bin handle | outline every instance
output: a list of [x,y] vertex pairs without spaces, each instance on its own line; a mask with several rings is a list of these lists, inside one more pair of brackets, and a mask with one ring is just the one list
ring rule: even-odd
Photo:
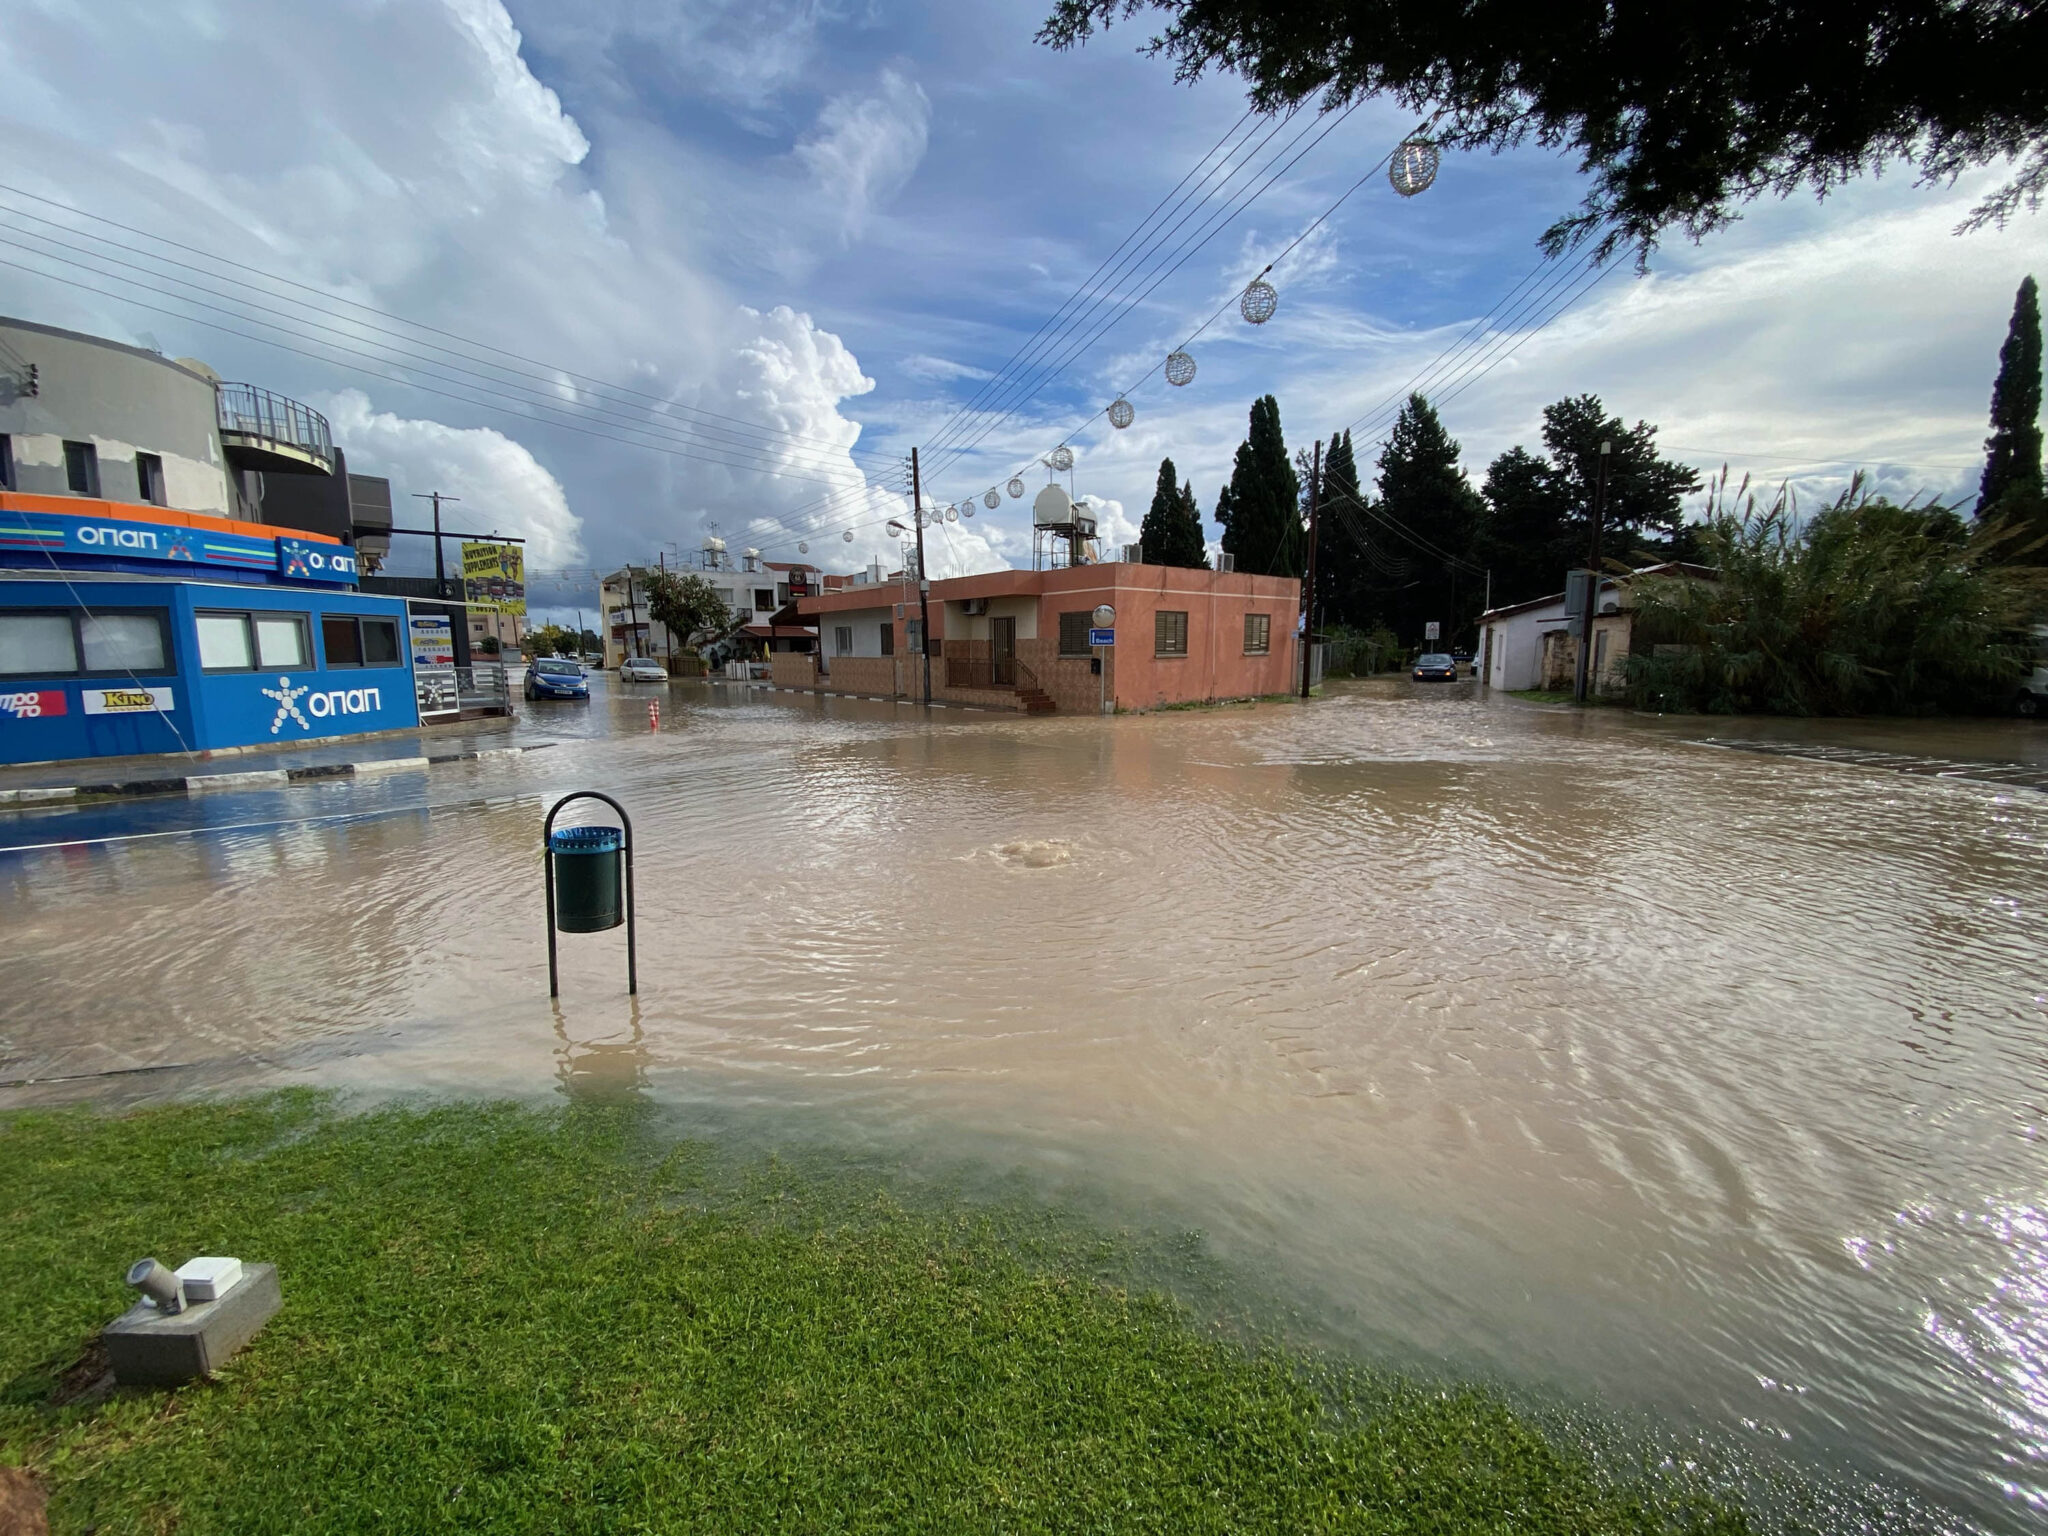
[[636,930],[636,902],[634,898],[633,837],[630,819],[622,805],[610,796],[597,791],[575,791],[556,802],[545,817],[543,835],[550,998],[558,997],[556,914],[556,892],[552,838],[556,818],[565,807],[574,801],[587,799],[599,801],[611,808],[619,818],[623,832],[628,959],[629,995],[637,994]]

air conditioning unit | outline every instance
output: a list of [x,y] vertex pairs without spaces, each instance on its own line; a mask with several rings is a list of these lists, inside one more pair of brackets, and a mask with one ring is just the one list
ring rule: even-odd
[[1222,573],[1231,573],[1235,571],[1235,554],[1225,552],[1218,555],[1218,570]]
[[969,598],[962,601],[962,609],[964,614],[971,617],[987,615],[989,607],[989,598]]
[[1142,544],[1137,543],[1123,545],[1122,550],[1122,561],[1125,563],[1144,564]]

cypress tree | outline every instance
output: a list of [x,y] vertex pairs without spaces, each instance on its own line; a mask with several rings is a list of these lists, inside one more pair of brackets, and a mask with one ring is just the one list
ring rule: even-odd
[[1992,512],[2009,495],[2015,502],[2040,503],[2042,492],[2042,435],[2039,419],[2042,397],[2042,341],[2038,289],[2034,278],[2029,274],[2018,289],[1992,395],[1986,460],[1977,507],[1980,515]]
[[1180,485],[1172,459],[1166,458],[1161,461],[1153,499],[1141,526],[1141,547],[1145,563],[1179,567],[1203,568],[1208,564],[1200,516],[1191,485]]
[[1268,394],[1251,407],[1248,439],[1237,450],[1231,480],[1220,494],[1215,518],[1223,527],[1223,549],[1235,557],[1237,570],[1253,573],[1298,576],[1305,552],[1300,510],[1301,483],[1286,451],[1276,396]]
[[1365,540],[1370,537],[1366,498],[1361,488],[1349,431],[1334,434],[1324,461],[1320,500],[1317,561],[1319,611],[1325,622],[1366,627],[1374,616],[1373,571],[1367,560]]
[[1459,463],[1461,445],[1449,437],[1433,407],[1421,394],[1412,394],[1402,409],[1379,458],[1380,515],[1413,537],[1393,536],[1424,578],[1388,595],[1386,622],[1404,642],[1421,642],[1425,620],[1442,621],[1442,641],[1447,647],[1478,613],[1483,583],[1446,556],[1469,559],[1469,549],[1483,509],[1481,498],[1466,480]]

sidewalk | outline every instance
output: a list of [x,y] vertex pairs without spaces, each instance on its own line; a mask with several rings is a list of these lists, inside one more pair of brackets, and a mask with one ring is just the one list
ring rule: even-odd
[[199,793],[217,789],[240,789],[312,779],[422,769],[438,764],[526,752],[556,745],[556,738],[531,735],[515,717],[486,724],[467,722],[303,745],[218,752],[119,757],[51,764],[0,768],[0,808],[90,797]]

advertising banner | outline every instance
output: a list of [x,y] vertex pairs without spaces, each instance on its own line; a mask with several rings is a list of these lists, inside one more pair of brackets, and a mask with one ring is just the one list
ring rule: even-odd
[[129,685],[121,687],[86,686],[81,690],[84,713],[91,715],[104,715],[167,712],[174,708],[173,689],[168,685],[149,687]]
[[452,626],[446,614],[410,614],[408,622],[411,662],[415,670],[434,668],[453,668],[455,661]]
[[346,546],[318,544],[295,539],[248,536],[169,524],[0,509],[0,553],[87,556],[203,568],[248,570],[279,574],[287,579],[332,585],[353,585],[357,576],[354,552]]
[[47,690],[0,693],[0,715],[19,720],[59,717],[66,715],[68,711],[66,695],[63,690]]
[[526,612],[522,548],[516,545],[465,541],[461,546],[465,600],[474,609],[508,615],[523,616]]

